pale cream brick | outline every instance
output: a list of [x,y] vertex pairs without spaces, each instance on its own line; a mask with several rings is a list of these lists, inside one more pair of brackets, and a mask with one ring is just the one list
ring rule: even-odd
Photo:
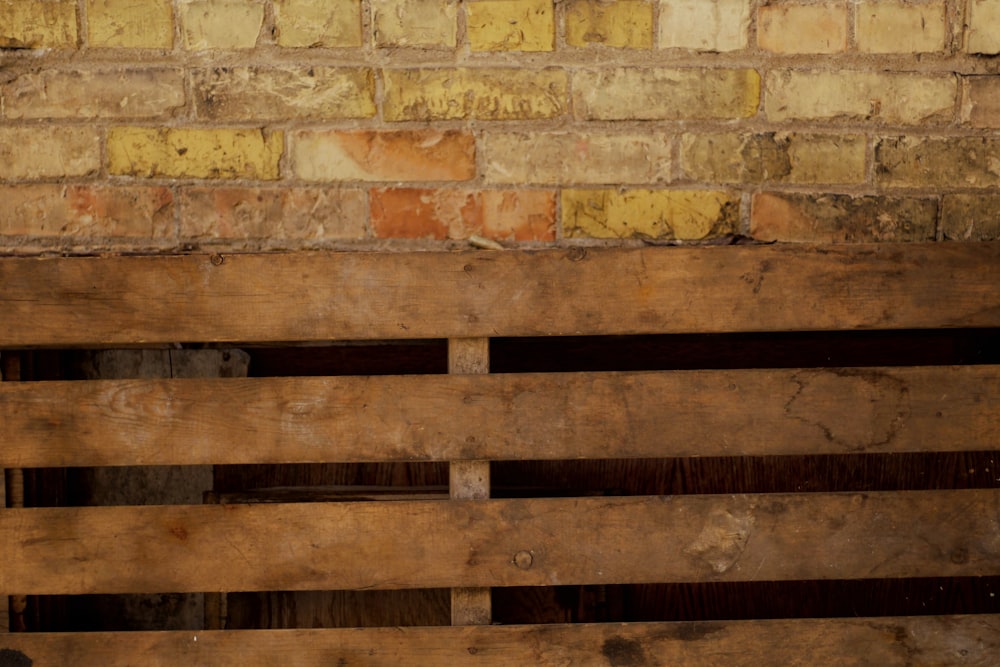
[[260,0],[181,0],[179,8],[184,48],[191,50],[251,49],[255,47],[263,25],[264,15],[264,3]]
[[536,69],[520,68],[459,68],[455,69],[413,69],[384,71],[385,88],[383,114],[386,121],[463,119],[472,118],[486,120],[519,120],[552,118],[565,114],[568,103],[568,77],[563,70],[555,68]]
[[943,188],[956,187],[997,189],[1000,185],[1000,137],[994,136],[968,137],[913,136],[885,137],[875,145],[876,180],[879,185],[905,187]]
[[14,119],[71,118],[168,118],[184,108],[185,101],[183,72],[178,69],[148,69],[126,68],[118,70],[65,70],[47,69],[21,75],[2,88],[3,106],[7,117]]
[[92,47],[120,47],[162,49],[168,49],[173,46],[174,30],[172,0],[87,0],[88,43]]
[[860,2],[856,10],[856,37],[859,51],[871,53],[919,53],[943,51],[947,43],[946,7],[943,1],[917,5],[890,0]]
[[967,77],[962,108],[962,121],[975,127],[990,128],[996,129],[1000,128],[1000,76],[975,76]]
[[443,48],[454,48],[457,44],[457,2],[430,2],[426,0],[370,0],[374,19],[374,36],[376,45],[381,47],[396,46]]
[[571,46],[582,47],[596,45],[619,48],[631,48],[648,49],[652,47],[653,37],[653,4],[645,0],[621,0],[611,3],[600,0],[572,0],[567,6],[565,18],[567,43]]
[[77,46],[78,37],[77,28],[77,0],[0,0],[0,48],[72,48]]
[[965,51],[969,53],[996,54],[1000,53],[1000,0],[969,0],[968,17],[968,25],[965,42]]
[[894,124],[946,123],[953,118],[958,90],[958,80],[952,75],[839,71],[835,72],[821,71],[780,70],[769,73],[765,109],[769,121],[784,121],[798,119],[825,120],[875,121]]
[[193,72],[193,92],[199,117],[210,119],[245,120],[268,119],[278,120],[296,118],[365,118],[374,116],[376,110],[374,100],[375,89],[374,74],[371,70],[312,66],[308,67],[243,67],[200,69]]
[[738,194],[718,191],[682,190],[643,190],[593,189],[581,190],[567,189],[562,191],[562,222],[564,235],[573,238],[647,238],[689,240],[694,241],[735,232],[738,225],[740,204]]
[[98,172],[101,166],[100,151],[100,139],[97,129],[90,127],[54,127],[37,125],[30,127],[0,127],[0,180],[42,179],[69,176],[87,176]]
[[555,34],[555,14],[552,0],[483,0],[479,2],[465,3],[469,44],[473,51],[530,51],[537,52],[553,50]]
[[578,118],[594,120],[622,120],[735,119],[756,116],[760,98],[760,75],[753,69],[644,69],[619,67],[599,70],[579,70],[573,77],[574,109]]
[[758,45],[764,50],[784,54],[829,54],[843,52],[847,47],[848,14],[846,5],[842,2],[828,2],[817,5],[808,5],[788,3],[765,5],[758,9]]
[[942,202],[941,228],[945,240],[968,241],[1000,241],[1000,194],[991,193],[974,195],[968,194],[945,195]]
[[516,184],[526,183],[541,184],[634,184],[666,182],[670,179],[672,137],[656,131],[637,133],[589,132],[544,132],[488,133],[482,139],[486,181],[495,183]]
[[357,48],[362,46],[362,13],[360,0],[274,0],[274,10],[277,33],[276,40],[279,46],[286,47]]
[[660,0],[659,29],[659,47],[725,52],[744,49],[748,46],[751,11],[751,0]]

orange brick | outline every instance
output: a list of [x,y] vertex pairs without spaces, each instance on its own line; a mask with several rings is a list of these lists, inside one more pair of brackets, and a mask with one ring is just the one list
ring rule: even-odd
[[316,187],[259,188],[255,187],[191,187],[182,189],[180,195],[181,216],[180,235],[182,241],[253,240],[296,240],[317,241],[365,238],[366,194],[364,190]]
[[100,168],[100,144],[98,132],[95,128],[78,126],[68,127],[55,127],[37,125],[29,127],[0,127],[0,180],[39,179],[69,176],[86,176],[96,173]]
[[112,187],[108,186],[39,184],[12,186],[0,188],[0,234],[43,237],[66,236],[81,236],[103,238],[125,237],[174,241],[175,233],[173,193],[166,187]]
[[290,162],[292,171],[296,177],[311,181],[451,181],[469,180],[475,176],[475,140],[470,133],[451,130],[447,131],[424,130],[414,131],[369,131],[305,130],[292,133],[290,148]]
[[552,241],[554,237],[556,203],[554,192],[535,190],[491,190],[382,188],[371,190],[371,210],[373,231],[378,238],[464,239],[474,234],[501,240],[526,241]]

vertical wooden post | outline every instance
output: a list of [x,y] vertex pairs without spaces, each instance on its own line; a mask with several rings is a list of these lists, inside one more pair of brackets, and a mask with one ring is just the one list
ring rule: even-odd
[[[450,495],[451,499],[485,499],[489,497],[490,485],[490,463],[486,461],[455,461],[450,463],[449,475]],[[455,588],[451,594],[451,625],[489,625],[492,621],[490,588]],[[448,340],[448,366],[450,374],[489,374],[489,338],[462,338]]]
[[[24,484],[23,471],[19,469],[8,469],[3,471],[3,484],[0,484],[0,512],[7,508],[22,508],[24,504]],[[25,631],[25,614],[27,598],[22,595],[15,595],[9,597],[0,604],[0,631],[8,632]],[[0,357],[0,380],[13,381],[19,380],[21,376],[21,360],[17,354],[3,353]]]

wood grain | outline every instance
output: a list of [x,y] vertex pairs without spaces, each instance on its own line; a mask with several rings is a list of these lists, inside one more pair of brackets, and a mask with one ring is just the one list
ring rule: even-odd
[[971,451],[995,449],[1000,437],[1000,366],[844,369],[697,371],[615,373],[228,379],[7,383],[0,385],[0,420],[5,426],[5,444],[0,450],[0,467],[394,461],[610,458]]
[[252,254],[139,257],[0,258],[0,347],[191,342],[493,337],[500,336],[981,327],[1000,327],[1000,243],[925,243],[913,244],[810,246],[742,246],[701,248],[585,249],[491,252]]
[[777,494],[769,495],[591,498],[256,505],[44,508],[10,510],[0,515],[0,590],[28,594],[142,593],[217,591],[435,588],[703,581],[745,581],[1000,575],[1000,489],[852,494]]
[[122,667],[138,664],[167,667],[183,664],[238,664],[243,667],[353,665],[397,667],[423,667],[427,665],[475,665],[481,667],[507,667],[511,665],[605,665],[658,667],[787,667],[791,666],[926,667],[945,665],[993,667],[1000,652],[1000,616],[994,615],[740,621],[730,622],[601,624],[415,628],[373,628],[313,630],[22,634],[0,637],[0,654],[30,660],[38,667]]

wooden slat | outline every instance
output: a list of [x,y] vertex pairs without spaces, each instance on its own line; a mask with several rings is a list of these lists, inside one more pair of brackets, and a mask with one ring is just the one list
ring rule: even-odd
[[713,371],[465,376],[294,378],[11,383],[0,385],[0,419],[6,433],[0,466],[19,467],[106,465],[223,464],[337,461],[606,458],[994,450],[1000,440],[1000,366],[959,367]]
[[12,258],[0,260],[0,346],[100,345],[161,342],[437,338],[550,335],[801,330],[1000,327],[1000,244],[919,244],[610,249],[436,253],[343,253],[87,258]]
[[739,621],[725,622],[491,626],[204,632],[150,632],[63,634],[31,633],[0,638],[0,654],[39,667],[123,667],[140,664],[152,667],[172,667],[185,664],[238,665],[243,667],[356,665],[398,667],[424,667],[428,665],[474,665],[482,667],[581,665],[640,665],[648,667],[786,667],[796,665],[815,667],[939,667],[943,665],[994,667],[1000,651],[1000,616],[994,615]]
[[837,579],[1000,575],[1000,489],[852,494],[808,494],[446,501],[330,504],[52,508],[10,510],[0,516],[0,590],[26,594],[143,593],[204,591],[440,588],[662,582]]

